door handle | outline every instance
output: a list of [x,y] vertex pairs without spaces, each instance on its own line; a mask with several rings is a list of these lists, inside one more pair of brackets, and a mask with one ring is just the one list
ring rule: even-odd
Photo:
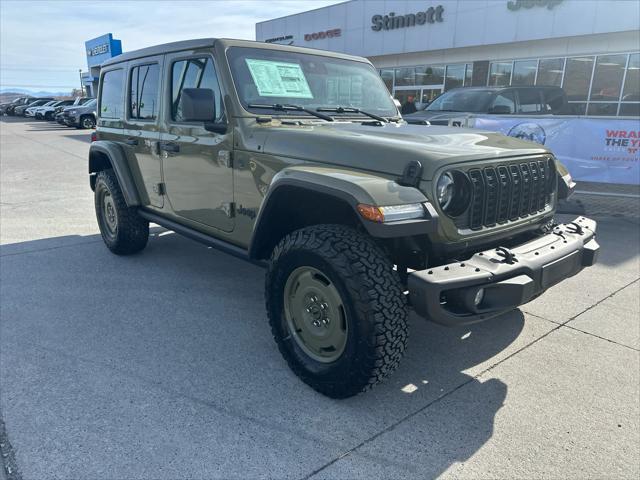
[[180,151],[180,146],[177,144],[173,142],[160,142],[159,146],[160,150],[162,150],[168,152],[176,153]]
[[138,139],[130,137],[125,140],[125,142],[127,145],[136,146],[139,144]]

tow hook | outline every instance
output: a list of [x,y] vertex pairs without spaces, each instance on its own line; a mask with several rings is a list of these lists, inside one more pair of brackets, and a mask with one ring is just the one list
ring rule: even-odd
[[516,263],[518,261],[514,253],[507,248],[505,247],[499,247],[495,249],[498,256],[502,257],[501,263],[512,264]]
[[575,222],[570,222],[572,223],[567,224],[567,231],[570,233],[574,233],[580,235],[584,233],[582,226]]

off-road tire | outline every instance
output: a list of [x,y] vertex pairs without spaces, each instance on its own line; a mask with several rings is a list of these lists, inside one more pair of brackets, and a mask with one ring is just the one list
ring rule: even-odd
[[[320,225],[303,228],[284,237],[273,251],[267,271],[265,286],[266,306],[272,333],[281,353],[294,373],[303,381],[322,394],[334,398],[346,398],[371,388],[396,369],[406,347],[408,333],[407,316],[407,304],[399,278],[387,256],[371,239],[351,228],[339,225]],[[322,363],[307,355],[292,336],[284,313],[285,286],[290,274],[301,266],[310,266],[318,270],[335,284],[343,300],[348,324],[346,345],[340,357],[331,363]]]
[[[135,208],[127,206],[116,177],[112,169],[108,169],[98,172],[95,185],[95,204],[96,216],[102,237],[107,247],[114,253],[120,255],[127,255],[139,252],[144,249],[148,241],[149,233],[149,222],[138,215]],[[115,229],[110,230],[103,199],[106,194],[110,195],[112,208],[110,213],[115,216]]]

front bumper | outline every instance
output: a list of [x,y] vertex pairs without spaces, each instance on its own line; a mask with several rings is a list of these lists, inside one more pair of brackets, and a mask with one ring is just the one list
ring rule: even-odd
[[469,324],[487,319],[513,309],[532,300],[550,287],[592,265],[596,262],[599,246],[595,239],[596,222],[584,217],[578,217],[573,222],[555,226],[552,231],[511,249],[499,248],[477,253],[467,260],[410,273],[408,280],[409,297],[412,305],[418,314],[435,322],[447,325]]

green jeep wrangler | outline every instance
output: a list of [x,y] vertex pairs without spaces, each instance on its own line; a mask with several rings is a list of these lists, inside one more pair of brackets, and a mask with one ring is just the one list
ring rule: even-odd
[[555,284],[597,261],[596,223],[582,216],[567,224],[555,224],[554,215],[558,200],[568,196],[575,186],[566,170],[545,147],[488,131],[406,124],[372,64],[363,58],[310,49],[236,40],[203,39],[172,43],[126,53],[103,63],[100,80],[97,127],[89,153],[89,170],[99,228],[107,247],[116,254],[133,254],[146,247],[151,222],[266,267],[265,298],[269,321],[277,346],[295,374],[319,392],[334,398],[350,397],[374,385],[396,368],[407,345],[408,308],[430,320],[451,326],[485,320],[530,301]]

